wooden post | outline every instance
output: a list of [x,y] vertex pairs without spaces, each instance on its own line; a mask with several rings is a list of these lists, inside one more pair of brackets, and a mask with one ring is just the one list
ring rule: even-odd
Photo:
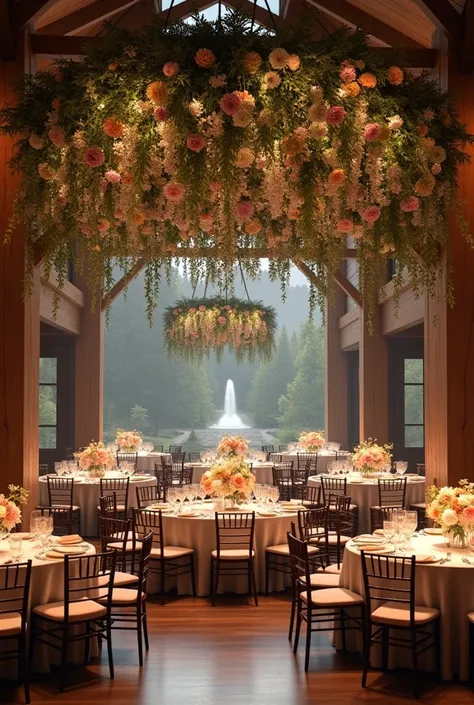
[[381,307],[377,306],[373,320],[373,331],[369,332],[367,325],[367,312],[365,308],[361,310],[359,317],[360,324],[359,353],[359,411],[360,437],[361,441],[371,438],[383,444],[389,441],[388,434],[388,342],[387,337],[383,335],[381,324]]
[[[22,510],[28,526],[29,513],[38,503],[39,452],[38,447],[39,398],[39,272],[36,270],[32,296],[23,301],[25,272],[26,236],[22,226],[18,226],[12,234],[11,241],[6,244],[0,241],[0,450],[0,492],[7,491],[8,484],[23,485],[30,493],[28,506]],[[0,237],[2,241],[11,215],[16,191],[20,184],[20,174],[12,175],[7,163],[14,153],[15,138],[0,136]],[[12,85],[20,83],[25,72],[25,64],[22,38],[20,38],[17,59],[0,62],[0,108],[15,101]]]
[[346,447],[349,443],[348,432],[348,361],[347,354],[341,350],[341,336],[339,326],[339,319],[344,313],[345,296],[339,286],[335,285],[334,290],[335,299],[333,306],[326,302],[325,347],[325,435],[328,440],[339,442]]
[[[81,333],[76,339],[75,356],[75,449],[81,448],[93,441],[102,440],[103,430],[103,378],[104,318],[101,307],[101,298],[99,293],[96,297],[94,311],[91,306],[91,292],[85,275],[81,274],[74,277],[74,284],[84,292],[84,308],[82,312]],[[83,272],[87,272],[86,264]]]

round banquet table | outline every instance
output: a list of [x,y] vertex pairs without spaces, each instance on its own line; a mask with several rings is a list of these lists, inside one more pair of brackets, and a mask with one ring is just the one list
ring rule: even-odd
[[[197,595],[208,596],[211,592],[210,572],[211,568],[211,551],[216,549],[216,533],[213,503],[197,504],[197,511],[202,512],[198,517],[181,517],[163,513],[163,528],[165,544],[191,548],[195,551],[195,567]],[[296,520],[297,512],[283,512],[270,517],[261,517],[254,506],[241,505],[241,511],[256,511],[254,544],[255,556],[254,562],[257,590],[263,591],[265,587],[265,550],[268,546],[287,543],[287,533],[291,528],[291,522]],[[219,592],[248,593],[247,576],[232,576],[222,574],[219,583]],[[290,582],[290,576],[277,571],[270,571],[269,591],[283,590]],[[177,586],[178,594],[192,594],[190,574],[184,574],[177,577]],[[158,576],[153,571],[149,576],[148,591],[158,592]]]
[[137,467],[138,471],[143,472],[147,472],[151,474],[155,474],[155,464],[161,465],[161,460],[164,456],[166,462],[171,462],[171,455],[168,453],[154,452],[150,452],[138,451]]
[[[438,608],[441,613],[441,675],[444,680],[452,680],[456,675],[463,681],[469,680],[469,650],[467,614],[474,610],[474,562],[469,552],[447,548],[443,537],[424,535],[412,539],[410,553],[436,556],[438,558],[446,557],[446,551],[451,550],[452,560],[442,565],[438,563],[427,564],[416,563],[416,605]],[[348,544],[345,550],[339,585],[363,596],[364,592],[360,554],[354,544]],[[411,657],[410,650],[391,647],[389,651],[389,667],[411,667]],[[434,650],[429,650],[420,657],[420,669],[427,671],[435,671],[435,661]],[[351,650],[361,650],[361,641],[359,633],[351,630],[346,633],[347,647]],[[379,667],[381,662],[380,654],[374,645],[371,655],[372,666]],[[462,556],[469,556],[472,566],[462,562]]]
[[[271,462],[253,462],[252,467],[252,472],[255,476],[257,483],[264,484],[273,484],[273,480],[272,469],[274,464]],[[199,484],[203,473],[210,469],[211,465],[202,463],[187,463],[186,467],[193,466],[193,473],[192,482]]]
[[[327,472],[327,468],[328,462],[335,461],[336,459],[336,452],[321,451],[318,453],[317,464],[317,474]],[[297,466],[298,454],[295,450],[294,452],[278,453],[271,454],[271,460],[275,456],[279,458],[281,456],[282,462],[293,462],[295,469]],[[340,452],[338,460],[339,459],[343,460],[344,458]],[[303,453],[304,451],[299,452]]]
[[[32,565],[29,608],[28,613],[36,606],[43,604],[64,600],[64,561],[60,559],[50,559],[40,560],[35,557],[40,550],[35,539],[22,541],[22,562],[32,559]],[[35,648],[33,672],[48,673],[51,665],[60,663],[60,651],[49,648],[44,644],[37,642]],[[69,660],[76,662],[82,662],[84,655],[84,642],[76,642],[69,646]],[[0,566],[9,559],[9,540],[0,541]],[[16,668],[11,660],[2,665],[2,673],[7,673],[9,678],[13,676],[12,669]],[[89,543],[85,555],[90,555],[96,552],[94,547]],[[6,639],[0,647],[3,651],[11,648],[9,643]],[[96,645],[91,641],[91,655],[96,655]]]
[[[98,509],[100,492],[100,480],[97,478],[83,477],[78,478],[74,477],[74,490],[73,503],[81,508],[81,527],[80,531],[83,536],[97,536]],[[149,476],[135,479],[133,475],[130,479],[128,501],[128,508],[134,507],[138,506],[136,488],[140,487],[156,485],[156,477]],[[41,506],[48,506],[48,500],[47,481],[46,476],[39,477],[40,499]],[[112,471],[105,473],[105,478],[123,478],[123,475],[118,475]]]
[[[357,505],[358,509],[358,529],[359,533],[369,533],[371,528],[370,513],[370,507],[378,505],[379,501],[377,480],[367,480],[357,481],[349,475],[347,478],[347,493],[351,498],[351,502]],[[425,498],[425,478],[418,479],[412,478],[407,478],[406,501],[406,507],[410,508],[411,504],[424,502]],[[320,475],[316,476],[310,476],[308,480],[308,485],[312,486],[316,486],[320,485]],[[393,479],[392,475],[386,479]]]

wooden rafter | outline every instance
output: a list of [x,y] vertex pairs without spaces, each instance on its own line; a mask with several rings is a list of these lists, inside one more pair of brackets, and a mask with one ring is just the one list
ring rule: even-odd
[[11,7],[10,16],[12,29],[18,30],[29,24],[33,24],[55,4],[58,0],[17,0]]
[[375,38],[389,46],[396,46],[416,48],[422,48],[422,45],[397,30],[345,0],[306,0],[309,4],[355,28],[360,28]]
[[147,264],[147,260],[144,258],[140,258],[135,264],[112,288],[102,299],[101,306],[102,311],[106,310],[111,304],[128,286],[141,272]]
[[334,279],[335,281],[345,294],[346,294],[352,299],[361,310],[363,307],[363,298],[360,292],[349,280],[346,276],[339,272],[334,273]]
[[414,0],[417,4],[437,27],[449,35],[452,40],[460,41],[462,37],[462,17],[455,9],[448,0]]
[[301,260],[292,260],[293,263],[307,278],[316,288],[321,289],[322,283],[318,276],[306,263]]
[[126,10],[138,2],[140,0],[96,0],[96,2],[81,8],[50,24],[44,26],[36,31],[40,34],[70,35],[79,34],[90,27],[103,22],[121,11]]

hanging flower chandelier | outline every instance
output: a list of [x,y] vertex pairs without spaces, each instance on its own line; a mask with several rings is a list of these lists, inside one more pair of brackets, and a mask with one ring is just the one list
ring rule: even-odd
[[[455,199],[457,166],[468,158],[462,149],[473,140],[458,120],[447,97],[426,75],[414,76],[367,44],[364,34],[339,31],[315,41],[311,12],[295,30],[276,35],[253,25],[240,13],[230,13],[216,22],[156,24],[137,34],[112,28],[99,47],[92,48],[83,62],[59,60],[53,70],[27,77],[18,105],[0,112],[2,131],[21,136],[12,166],[24,172],[14,219],[24,221],[31,249],[40,246],[48,263],[64,277],[69,260],[76,256],[78,241],[92,282],[111,290],[113,263],[126,268],[143,256],[147,260],[146,293],[150,316],[156,301],[161,266],[177,256],[190,257],[191,278],[217,281],[231,276],[232,265],[239,257],[247,274],[257,274],[259,257],[270,257],[270,275],[287,283],[291,260],[303,260],[316,272],[320,295],[326,295],[331,277],[338,269],[350,236],[357,245],[361,292],[374,301],[385,259],[395,257],[400,268],[406,267],[415,287],[426,286],[433,291],[441,247],[447,243],[447,213]],[[169,329],[177,334],[181,317],[181,312]]]

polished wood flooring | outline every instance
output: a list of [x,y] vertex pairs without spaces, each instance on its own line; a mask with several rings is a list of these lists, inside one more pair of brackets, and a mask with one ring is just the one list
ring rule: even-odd
[[[72,666],[70,684],[65,694],[58,693],[54,674],[32,682],[31,702],[51,705],[111,703],[122,705],[348,705],[355,703],[370,703],[376,705],[391,705],[410,702],[411,694],[409,672],[392,673],[386,677],[375,671],[369,678],[370,690],[360,689],[360,662],[357,656],[335,653],[327,634],[314,635],[309,675],[304,674],[304,638],[296,660],[292,655],[287,636],[289,599],[287,595],[278,594],[268,597],[259,597],[259,607],[254,607],[243,597],[222,597],[215,608],[204,598],[172,598],[164,607],[152,599],[149,604],[150,649],[143,668],[139,670],[134,632],[114,632],[115,681],[109,681],[105,646],[103,655],[85,669]],[[465,685],[439,684],[428,679],[423,684],[422,700],[427,703],[448,705],[474,704],[474,694]],[[0,685],[0,702],[22,703],[22,690],[9,688],[3,681]]]

